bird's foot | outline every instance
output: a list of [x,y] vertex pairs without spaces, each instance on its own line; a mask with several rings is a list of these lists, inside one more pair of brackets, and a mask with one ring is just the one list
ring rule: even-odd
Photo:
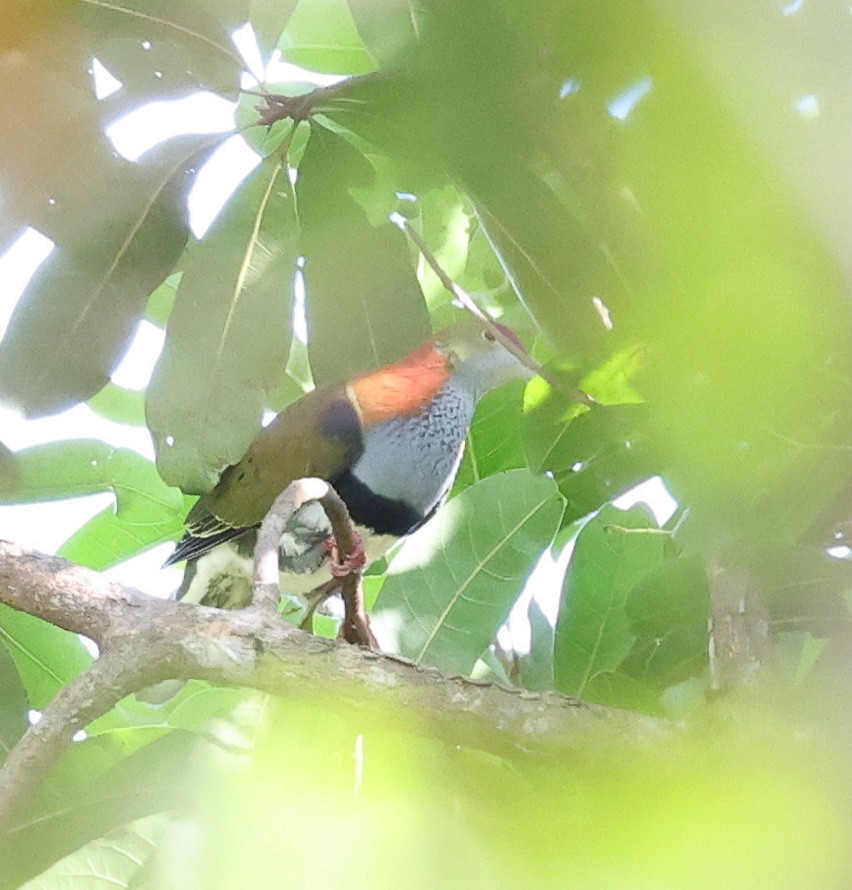
[[325,543],[326,552],[330,555],[330,568],[333,578],[341,578],[361,571],[366,564],[366,554],[364,542],[361,536],[355,532],[353,539],[353,547],[348,555],[341,559],[336,539],[332,536],[327,539]]

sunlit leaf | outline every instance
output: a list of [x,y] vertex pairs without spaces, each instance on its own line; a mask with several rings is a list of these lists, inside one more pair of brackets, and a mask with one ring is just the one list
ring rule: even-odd
[[99,440],[61,440],[21,450],[17,455],[20,472],[20,482],[13,497],[5,499],[5,503],[26,503],[74,497],[101,491],[113,491],[120,508],[123,501],[130,502],[134,496],[141,496],[159,502],[165,510],[180,511],[183,507],[183,497],[178,490],[165,484],[150,461],[133,451],[112,447]]
[[430,522],[405,541],[393,559],[372,615],[378,639],[392,641],[398,652],[451,673],[468,673],[503,622],[537,560],[554,536],[564,507],[552,481],[519,469],[486,478],[446,504]]

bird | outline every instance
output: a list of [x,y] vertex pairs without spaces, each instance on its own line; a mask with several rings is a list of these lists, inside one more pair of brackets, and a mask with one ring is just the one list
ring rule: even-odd
[[[302,477],[319,477],[329,482],[342,498],[365,545],[367,563],[379,558],[394,541],[415,531],[431,517],[447,497],[461,463],[465,443],[477,402],[489,391],[515,378],[531,378],[535,373],[503,345],[490,327],[467,321],[440,330],[401,360],[342,382],[317,388],[285,407],[257,436],[239,462],[225,469],[214,488],[199,498],[186,517],[184,534],[164,565],[188,561],[176,598],[222,608],[242,608],[251,602],[253,553],[258,527],[277,496],[292,482]],[[320,504],[311,501],[298,509],[287,525],[278,545],[283,592],[296,598],[318,588],[332,551],[331,526]],[[523,355],[527,354],[518,336],[506,325],[491,323]]]

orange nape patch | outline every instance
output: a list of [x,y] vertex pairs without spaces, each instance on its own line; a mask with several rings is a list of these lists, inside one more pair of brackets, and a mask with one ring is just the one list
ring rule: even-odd
[[434,348],[432,341],[424,344],[402,360],[379,370],[358,376],[349,385],[348,389],[364,426],[371,426],[402,416],[412,416],[418,413],[434,398],[450,377],[450,371],[447,358]]

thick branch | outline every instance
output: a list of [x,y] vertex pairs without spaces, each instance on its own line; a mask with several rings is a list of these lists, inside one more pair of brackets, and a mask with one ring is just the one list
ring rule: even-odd
[[204,679],[216,684],[247,686],[281,696],[295,694],[333,700],[342,707],[363,708],[375,703],[403,708],[412,718],[426,721],[431,732],[454,742],[494,750],[577,744],[590,731],[606,730],[620,735],[657,735],[661,724],[642,717],[583,704],[556,694],[534,694],[442,675],[403,659],[316,637],[291,626],[275,614],[254,608],[231,612],[179,602],[157,600],[59,558],[39,555],[0,541],[0,602],[94,639],[103,655],[84,675],[66,687],[44,710],[42,720],[30,729],[0,769],[0,795],[6,802],[0,810],[0,827],[11,822],[19,804],[29,795],[67,746],[73,733],[110,709],[121,697],[167,678]]

